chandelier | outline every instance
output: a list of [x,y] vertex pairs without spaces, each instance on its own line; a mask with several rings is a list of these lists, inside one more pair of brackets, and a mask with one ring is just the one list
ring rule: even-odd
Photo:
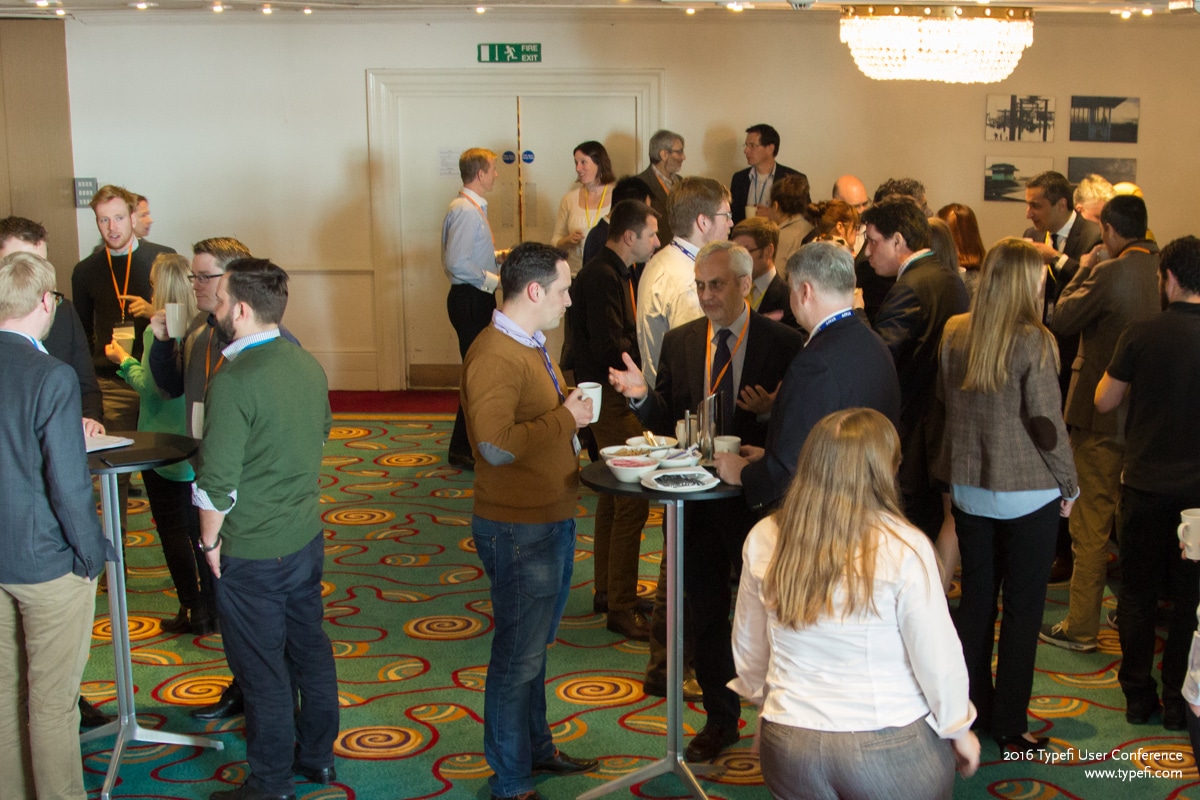
[[983,6],[942,6],[857,5],[843,6],[840,27],[840,40],[849,46],[854,61],[863,74],[874,80],[917,80],[953,83],[994,83],[1008,77],[1033,39],[1033,15],[1031,9]]

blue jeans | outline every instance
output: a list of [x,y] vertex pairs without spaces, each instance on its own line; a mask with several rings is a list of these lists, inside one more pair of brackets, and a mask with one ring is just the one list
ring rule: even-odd
[[488,780],[493,794],[504,798],[533,790],[532,764],[552,758],[555,750],[546,716],[545,683],[546,647],[555,640],[557,627],[566,604],[574,565],[575,519],[545,524],[502,523],[472,516],[472,530],[477,553],[490,580],[494,629],[484,697],[484,754],[495,775]]

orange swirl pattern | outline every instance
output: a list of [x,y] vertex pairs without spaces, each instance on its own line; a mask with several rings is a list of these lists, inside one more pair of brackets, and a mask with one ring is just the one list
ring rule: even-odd
[[379,457],[373,462],[381,466],[391,467],[410,468],[428,466],[439,462],[439,457],[424,453],[395,453]]
[[[156,536],[152,533],[148,531],[126,531],[124,538],[126,547],[150,547],[156,545]],[[132,509],[129,513],[133,514]]]
[[619,705],[637,701],[644,697],[641,681],[617,676],[595,676],[597,677],[572,679],[563,682],[556,687],[555,694],[561,700],[579,705],[592,706],[608,706]]
[[347,426],[333,426],[330,431],[329,440],[349,440],[363,438],[371,435],[372,431],[368,428]]
[[724,768],[723,772],[713,775],[709,779],[718,783],[730,785],[757,785],[762,784],[762,778],[758,756],[745,749],[734,749],[723,752],[715,759],[714,763]]
[[[162,634],[161,624],[162,620],[153,617],[139,616],[129,616],[129,637],[131,641],[137,641],[149,639]],[[112,631],[111,620],[107,617],[96,619],[93,625],[93,638],[108,641],[112,641]]]
[[334,754],[342,758],[368,760],[380,760],[402,758],[412,754],[424,744],[425,738],[421,732],[410,728],[387,726],[366,726],[343,730],[334,742]]
[[428,565],[430,556],[401,553],[386,556],[382,559],[382,563],[392,566],[403,567],[418,567]]
[[418,658],[406,658],[397,662],[391,663],[380,669],[377,676],[380,681],[392,682],[412,678],[425,673],[428,669],[427,665]]
[[448,757],[442,760],[435,769],[436,773],[448,780],[462,780],[481,779],[493,774],[491,769],[482,755],[466,753]]
[[412,619],[405,623],[403,627],[404,632],[412,638],[428,640],[450,640],[469,639],[479,635],[483,630],[483,623],[475,618],[445,615],[438,615]]
[[331,525],[375,525],[390,521],[395,518],[395,512],[381,509],[357,508],[348,508],[346,509],[336,509],[329,511],[322,515],[323,521]]
[[163,701],[177,705],[196,706],[210,705],[216,701],[232,681],[232,677],[215,675],[186,676],[170,682],[158,690],[157,694]]

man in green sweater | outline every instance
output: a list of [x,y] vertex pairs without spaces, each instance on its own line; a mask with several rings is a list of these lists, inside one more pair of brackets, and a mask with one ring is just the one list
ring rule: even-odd
[[[200,513],[202,549],[216,579],[216,600],[228,663],[244,692],[249,773],[244,785],[211,794],[210,800],[295,800],[293,772],[320,784],[335,780],[332,746],[338,732],[337,676],[330,643],[322,627],[323,537],[318,514],[319,480],[323,446],[332,427],[326,376],[314,357],[280,337],[279,326],[287,301],[287,273],[265,259],[240,259],[229,264],[220,280],[214,312],[222,337],[231,342],[222,352],[225,360],[210,382],[194,495]],[[292,667],[302,700],[293,718]]]
[[597,761],[571,758],[555,748],[546,718],[545,681],[547,644],[552,643],[569,593],[574,557],[579,442],[575,432],[592,420],[592,403],[578,388],[568,395],[563,375],[546,351],[544,331],[558,326],[570,301],[571,278],[565,251],[533,242],[515,246],[502,268],[503,308],[493,311],[492,322],[473,342],[464,361],[461,402],[475,461],[473,540],[488,577],[495,625],[484,698],[484,756],[495,774],[489,780],[492,799],[542,800],[533,783],[533,774],[567,774],[593,770]]

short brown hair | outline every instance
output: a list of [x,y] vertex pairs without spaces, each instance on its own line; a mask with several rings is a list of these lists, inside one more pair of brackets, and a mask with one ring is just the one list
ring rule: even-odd
[[193,245],[193,255],[206,254],[212,256],[222,271],[226,269],[229,263],[238,259],[251,258],[252,254],[249,249],[237,239],[230,237],[213,237],[198,242]]
[[731,240],[741,236],[746,236],[753,239],[757,248],[762,248],[770,244],[777,251],[780,232],[779,226],[765,217],[747,217],[733,227],[730,233]]
[[122,187],[113,185],[105,185],[99,189],[93,197],[89,204],[94,213],[100,204],[102,204],[118,198],[125,201],[131,216],[135,212],[137,201],[135,195]]
[[722,202],[729,200],[730,195],[727,189],[716,180],[700,177],[689,177],[683,179],[675,189],[668,195],[667,214],[670,226],[674,234],[685,238],[691,235],[697,216],[715,217]]
[[0,220],[0,248],[9,238],[15,238],[30,245],[36,245],[47,240],[47,231],[42,224],[26,218],[17,216],[10,216]]
[[462,153],[459,158],[459,166],[461,182],[465,185],[475,180],[479,172],[487,169],[489,163],[497,158],[497,154],[485,148],[469,148]]

